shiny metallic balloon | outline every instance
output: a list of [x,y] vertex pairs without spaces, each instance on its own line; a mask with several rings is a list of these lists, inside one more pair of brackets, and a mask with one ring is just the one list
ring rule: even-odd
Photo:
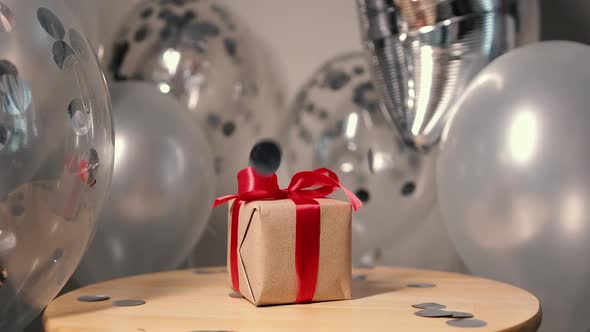
[[155,87],[144,83],[114,83],[111,88],[116,136],[113,181],[108,203],[102,213],[100,223],[94,240],[74,276],[77,281],[84,285],[113,278],[174,268],[186,257],[201,235],[207,224],[215,187],[211,152],[201,128],[193,123],[181,104],[169,96],[158,93]]
[[62,1],[54,0],[35,1],[1,0],[0,5],[0,331],[20,331],[52,300],[76,268],[93,235],[98,215],[111,183],[114,141],[109,97],[104,78],[94,53],[77,22]]
[[426,150],[437,142],[447,120],[449,110],[474,76],[491,61],[500,55],[516,47],[538,39],[538,0],[452,0],[446,1],[424,0],[358,0],[358,5],[363,37],[378,89],[393,120],[407,143],[422,150]]
[[442,210],[448,230],[467,266],[474,273],[512,283],[531,291],[540,298],[543,309],[543,331],[584,331],[590,324],[586,310],[590,304],[590,263],[587,256],[590,251],[590,156],[588,152],[590,116],[590,47],[568,42],[547,42],[525,47],[502,56],[478,75],[457,105],[442,138],[437,177]]
[[[291,118],[285,130],[288,141],[284,142],[286,162],[293,172],[321,167],[328,167],[338,173],[344,185],[354,192],[365,204],[362,209],[354,214],[353,233],[353,257],[356,264],[365,263],[366,257],[380,259],[373,254],[397,247],[408,237],[420,238],[420,227],[436,206],[436,188],[434,176],[436,153],[421,154],[403,144],[388,120],[388,115],[380,103],[370,78],[368,64],[361,52],[339,56],[324,64],[313,76],[299,93],[291,111]],[[423,268],[423,261],[405,259],[399,255],[395,258],[387,258],[387,262]],[[437,241],[451,243],[445,232],[440,232],[434,235]],[[429,245],[422,243],[414,249],[427,253]]]

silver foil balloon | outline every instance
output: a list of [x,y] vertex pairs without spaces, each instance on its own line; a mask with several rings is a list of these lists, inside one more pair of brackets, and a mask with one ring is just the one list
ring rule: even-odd
[[538,9],[537,0],[361,0],[357,0],[365,44],[379,92],[393,120],[407,143],[420,149],[427,149],[438,141],[448,117],[448,112],[473,77],[491,61],[500,55],[516,47],[538,39]]
[[[380,103],[370,78],[368,64],[361,52],[339,56],[324,64],[301,90],[291,110],[291,118],[285,131],[288,137],[285,154],[286,164],[294,172],[304,169],[327,167],[338,173],[344,185],[354,192],[366,204],[354,215],[353,232],[353,256],[355,264],[365,264],[366,259],[380,259],[376,253],[394,249],[408,237],[421,238],[419,232],[424,231],[423,224],[436,206],[436,186],[434,176],[436,153],[421,154],[403,144],[388,120],[388,115]],[[430,253],[428,244],[418,241],[411,246],[420,253],[408,260],[403,254],[385,258],[389,263],[417,267],[426,267],[423,260],[414,259],[418,257],[427,259]],[[452,246],[438,219],[439,232],[434,235],[437,242],[444,242]]]
[[540,298],[543,309],[542,331],[585,331],[590,324],[587,309],[590,304],[590,264],[588,257],[590,246],[590,159],[587,146],[590,139],[590,93],[590,47],[569,42],[547,42],[525,47],[502,56],[479,74],[458,103],[442,138],[437,176],[442,210],[448,230],[467,266],[474,273],[512,283],[531,291]]
[[202,129],[193,123],[181,104],[169,96],[158,93],[155,87],[142,83],[118,83],[111,86],[114,122],[116,131],[113,182],[108,203],[102,213],[96,236],[74,276],[77,281],[84,285],[113,278],[174,268],[178,266],[198,240],[206,227],[210,212],[210,205],[214,197],[215,182],[211,153]]
[[114,141],[109,97],[104,78],[94,53],[77,22],[62,1],[54,0],[35,1],[1,0],[0,5],[0,331],[19,331],[57,295],[75,269],[93,236],[97,218],[111,181]]
[[[236,192],[236,173],[248,165],[250,150],[258,142],[265,139],[276,139],[279,135],[279,125],[282,120],[284,103],[282,85],[273,70],[272,60],[262,44],[242,20],[219,2],[206,0],[156,1],[145,0],[141,2],[130,12],[121,30],[110,61],[110,72],[114,80],[137,80],[147,82],[157,87],[161,92],[175,97],[185,106],[195,122],[202,125],[213,152],[216,175],[216,192],[218,196]],[[214,252],[197,259],[207,264],[224,264],[226,257],[227,215],[221,208],[213,212],[211,227],[204,239],[202,247]]]

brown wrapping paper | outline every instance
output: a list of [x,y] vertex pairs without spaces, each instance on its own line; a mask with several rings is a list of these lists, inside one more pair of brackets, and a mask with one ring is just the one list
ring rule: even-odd
[[[294,303],[297,295],[297,277],[295,267],[295,250],[296,206],[289,198],[284,200],[256,201],[244,204],[240,209],[238,236],[238,264],[240,291],[244,297],[257,306]],[[319,267],[316,289],[313,299],[314,302],[322,301],[351,299],[351,203],[329,199],[316,199],[320,203],[321,221]],[[229,204],[229,229],[231,230],[232,204]],[[228,240],[228,254],[230,249]],[[228,266],[228,272],[232,269]]]

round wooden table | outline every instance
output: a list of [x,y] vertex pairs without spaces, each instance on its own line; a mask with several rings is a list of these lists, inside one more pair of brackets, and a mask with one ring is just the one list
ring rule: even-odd
[[[216,268],[180,271],[143,275],[100,283],[68,293],[54,300],[48,307],[44,316],[44,325],[47,332],[143,331],[147,332],[232,331],[244,332],[251,331],[423,331],[537,331],[541,321],[540,305],[536,297],[521,289],[495,281],[464,275],[441,272],[409,269],[380,267],[372,269],[355,269],[353,277],[353,300],[294,305],[255,307],[245,299],[236,297],[230,289],[226,269]],[[472,313],[480,324],[485,321],[486,326],[469,328],[449,326],[450,318],[429,318],[417,316],[413,304],[432,302],[447,306],[445,310]],[[79,302],[78,297],[86,295],[108,295],[110,300],[98,302]],[[142,300],[146,303],[138,306],[122,307],[114,306],[114,300]]]

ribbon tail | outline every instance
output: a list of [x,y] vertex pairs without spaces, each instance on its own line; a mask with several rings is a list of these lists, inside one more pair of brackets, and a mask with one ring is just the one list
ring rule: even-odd
[[225,203],[234,199],[238,198],[238,195],[229,195],[225,196],[219,197],[215,199],[212,205],[212,209],[213,208],[217,207]]

